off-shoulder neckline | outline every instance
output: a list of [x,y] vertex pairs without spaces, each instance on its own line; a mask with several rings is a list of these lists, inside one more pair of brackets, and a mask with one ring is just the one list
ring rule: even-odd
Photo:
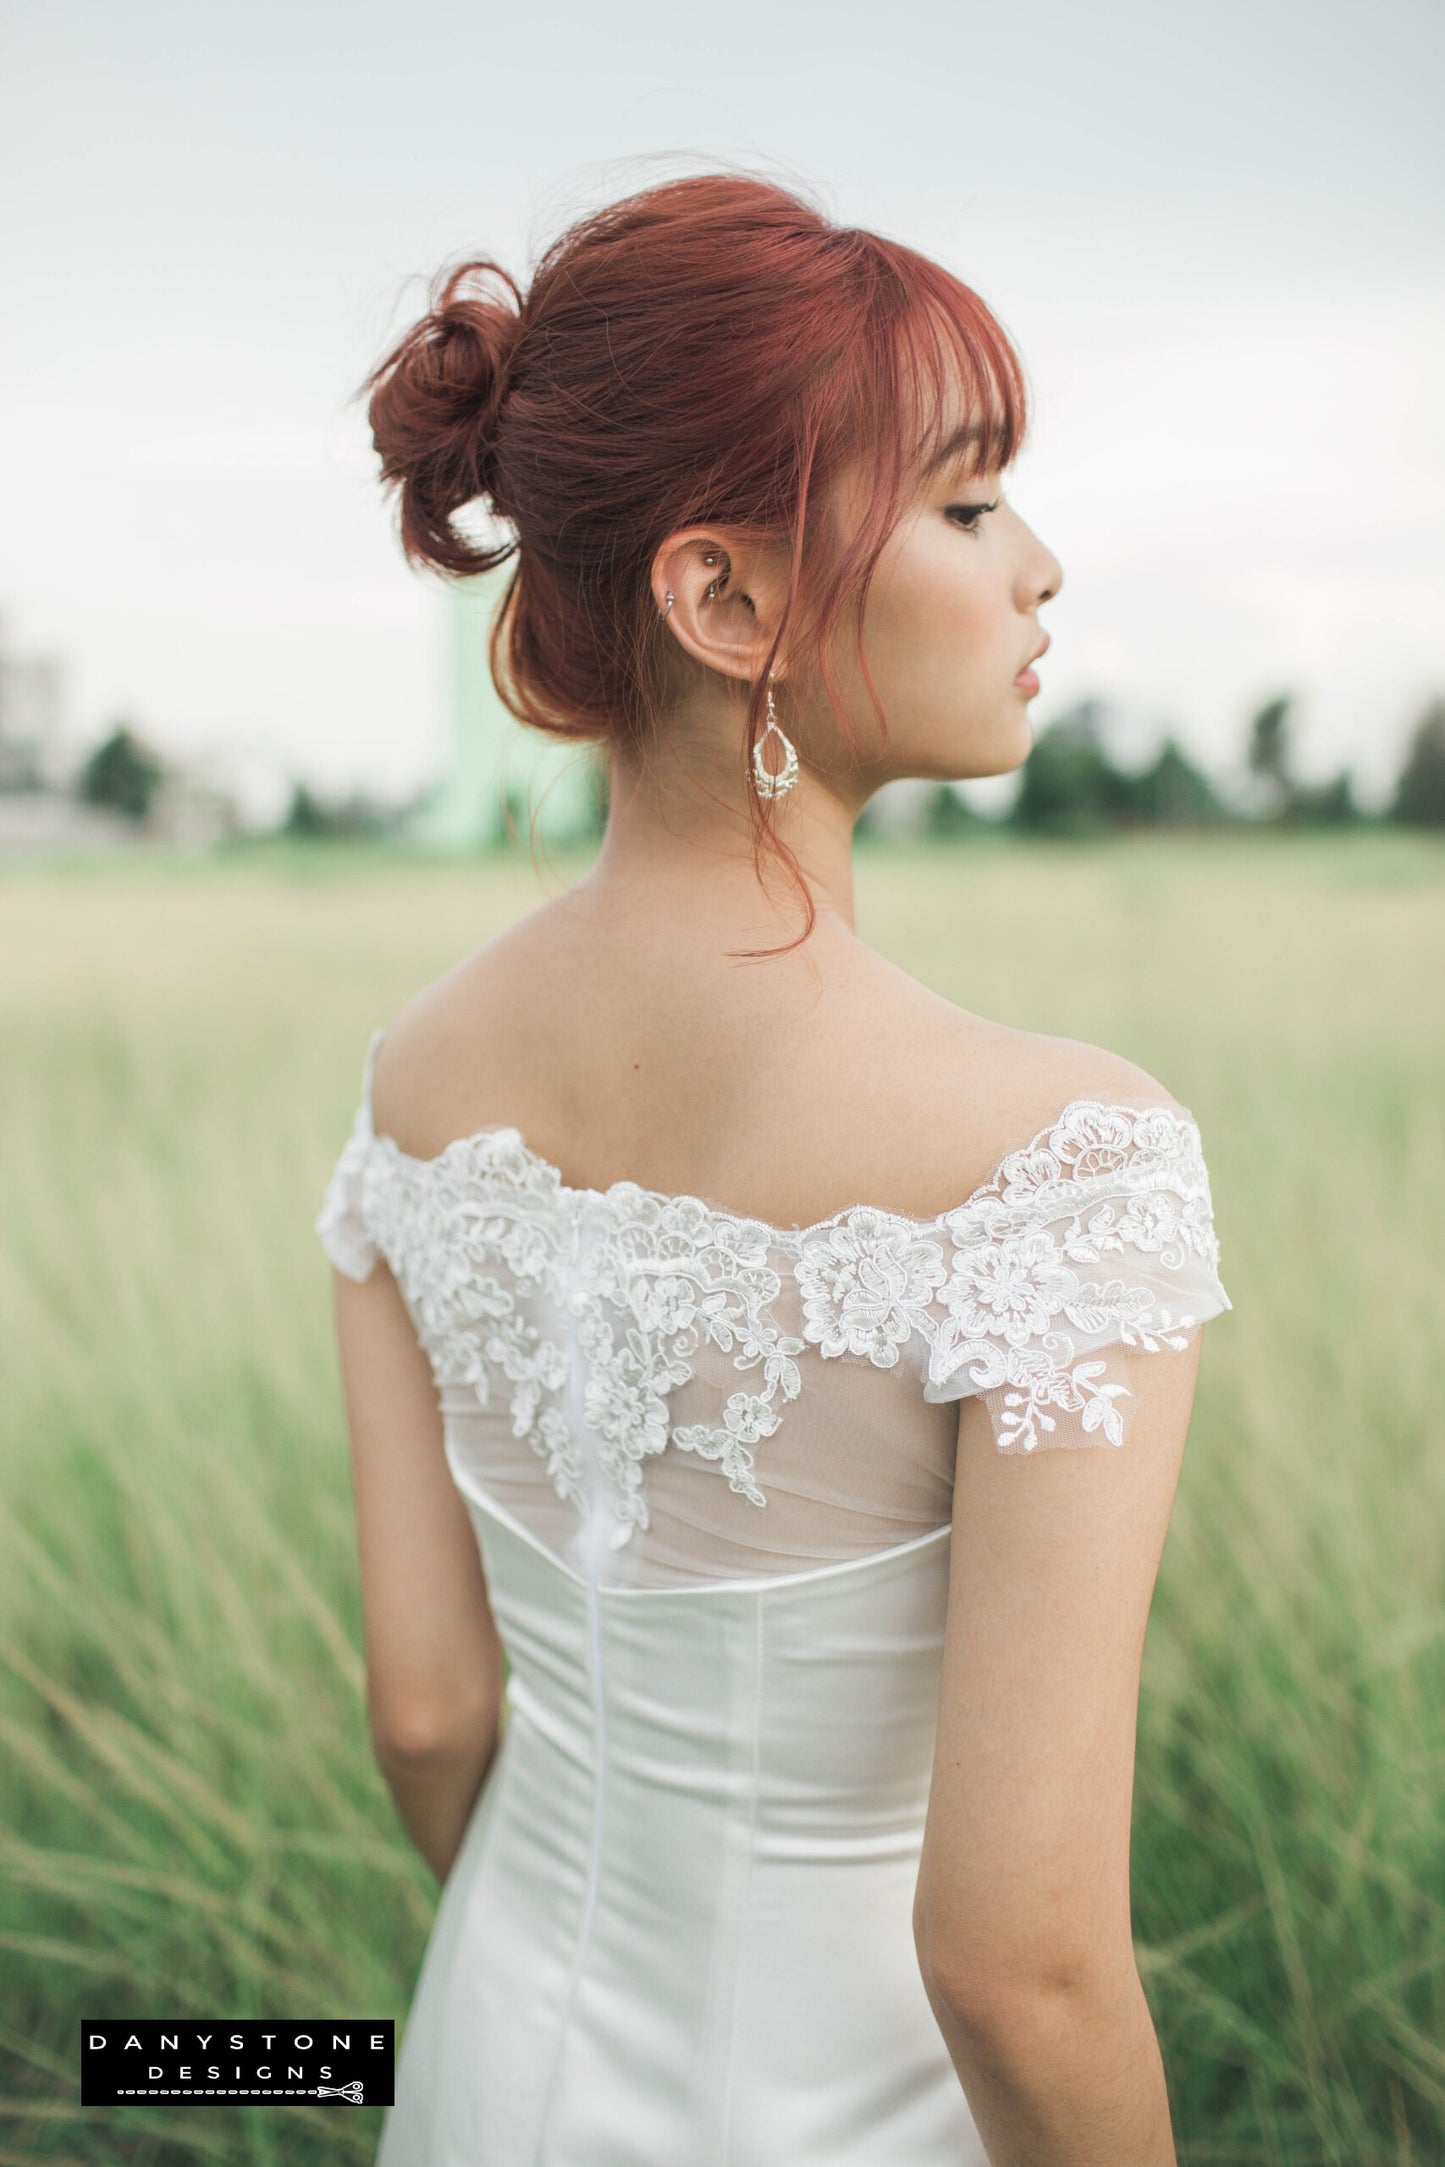
[[623,1197],[657,1207],[694,1207],[701,1213],[766,1233],[779,1244],[794,1245],[865,1212],[916,1232],[930,1232],[966,1212],[995,1190],[1011,1161],[1037,1151],[1072,1114],[1085,1109],[1105,1114],[1154,1112],[1170,1116],[1188,1141],[1198,1130],[1191,1110],[1172,1100],[1131,1101],[1084,1094],[1070,1099],[1031,1135],[1008,1147],[998,1158],[988,1177],[959,1202],[926,1217],[859,1200],[807,1225],[780,1226],[741,1209],[695,1193],[655,1190],[624,1176],[601,1188],[567,1183],[555,1163],[532,1147],[516,1124],[492,1123],[449,1140],[439,1152],[425,1157],[409,1153],[390,1135],[375,1129],[371,1103],[372,1070],[385,1027],[374,1029],[366,1057],[360,1112],[366,1136],[389,1157],[420,1173],[446,1170],[493,1141],[507,1140],[517,1157],[542,1177],[548,1192],[564,1199],[608,1202]]

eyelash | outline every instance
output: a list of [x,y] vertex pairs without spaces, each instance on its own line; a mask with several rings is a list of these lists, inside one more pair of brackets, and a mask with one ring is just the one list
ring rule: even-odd
[[947,516],[952,517],[956,512],[970,515],[967,524],[961,519],[955,522],[966,532],[978,532],[978,522],[983,514],[997,509],[1001,500],[995,500],[991,503],[966,505],[952,505],[947,508]]

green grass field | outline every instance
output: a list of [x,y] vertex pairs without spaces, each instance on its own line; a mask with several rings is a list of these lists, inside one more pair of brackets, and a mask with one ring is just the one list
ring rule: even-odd
[[[443,866],[323,846],[0,877],[0,1246],[5,1481],[0,1519],[0,2162],[370,2162],[378,2116],[340,2107],[82,2109],[76,2044],[82,2016],[395,2016],[399,2035],[436,1894],[367,1753],[351,1496],[323,1255],[310,1226],[354,1107],[367,1036],[415,989],[580,871],[569,859]],[[1231,1311],[1206,1327],[1195,1417],[1145,1650],[1133,1854],[1137,1950],[1169,2073],[1180,2159],[1194,2167],[1437,2167],[1445,2158],[1445,1487],[1445,1087],[1445,850],[1428,836],[1144,838],[1077,847],[983,840],[858,850],[859,932],[942,994],[1007,1023],[1101,1042],[1150,1068],[1201,1122]]]

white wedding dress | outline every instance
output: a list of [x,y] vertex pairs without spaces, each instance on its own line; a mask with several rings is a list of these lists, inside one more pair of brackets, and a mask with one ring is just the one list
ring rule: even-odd
[[510,1671],[505,1731],[439,1900],[381,2133],[378,2167],[987,2167],[985,2150],[923,1989],[911,1923],[936,1728],[959,1398],[982,1393],[1001,1451],[1126,1443],[1129,1412],[1123,1350],[1182,1348],[1202,1322],[1228,1310],[1197,1123],[1179,1107],[1075,1100],[1003,1158],[990,1182],[928,1222],[860,1203],[808,1228],[777,1229],[706,1199],[639,1188],[575,1189],[511,1127],[488,1127],[421,1161],[373,1129],[369,1089],[380,1029],[367,1053],[360,1105],[315,1226],[335,1265],[362,1280],[379,1252],[394,1274],[436,1379],[449,1466],[473,1522]]

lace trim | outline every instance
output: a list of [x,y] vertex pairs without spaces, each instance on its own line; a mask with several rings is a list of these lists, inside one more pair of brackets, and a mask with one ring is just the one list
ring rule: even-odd
[[[930,1402],[986,1393],[999,1450],[1031,1451],[1046,1443],[1123,1442],[1123,1382],[1107,1380],[1100,1344],[1182,1348],[1202,1318],[1233,1306],[1219,1283],[1208,1179],[1196,1123],[1183,1109],[1074,1099],[961,1205],[927,1221],[855,1204],[807,1228],[780,1229],[695,1196],[662,1194],[622,1180],[605,1190],[575,1189],[510,1126],[481,1130],[422,1160],[372,1130],[366,1093],[315,1225],[335,1262],[362,1278],[379,1248],[397,1277],[439,1382],[469,1385],[483,1407],[504,1394],[514,1435],[535,1449],[555,1490],[585,1515],[592,1509],[581,1446],[558,1399],[571,1377],[568,1350],[522,1314],[519,1297],[541,1293],[555,1304],[586,1359],[582,1414],[615,1503],[614,1548],[649,1525],[642,1463],[671,1444],[714,1464],[737,1495],[764,1507],[753,1454],[803,1388],[798,1359],[806,1347],[896,1368],[916,1335],[927,1354],[924,1396]],[[729,1395],[716,1423],[671,1424],[668,1396],[694,1376],[693,1359],[706,1342],[728,1353],[748,1386]],[[803,1336],[781,1332],[771,1315],[784,1281],[780,1263],[798,1283]],[[1170,1282],[1185,1276],[1204,1298],[1192,1308],[1172,1307]],[[1129,1276],[1088,1271],[1128,1257],[1138,1260]],[[1055,1436],[1060,1412],[1079,1419]]]
[[[1000,1450],[1033,1450],[1057,1424],[1050,1407],[1079,1415],[1084,1436],[1102,1430],[1101,1442],[1122,1445],[1125,1428],[1113,1400],[1131,1396],[1125,1383],[1104,1381],[1105,1360],[1076,1360],[1077,1346],[1058,1320],[1097,1344],[1183,1349],[1204,1315],[1167,1300],[1171,1279],[1207,1268],[1203,1292],[1224,1309],[1232,1306],[1218,1282],[1219,1247],[1197,1124],[1164,1106],[1137,1111],[1086,1100],[1067,1107],[1048,1135],[1009,1155],[991,1184],[943,1222],[955,1245],[949,1279],[940,1296],[945,1315],[933,1339],[926,1397],[955,1396],[944,1389],[963,1369],[973,1390],[1002,1395],[992,1408]],[[1103,1265],[1130,1252],[1156,1261],[1140,1278],[1083,1276],[1075,1267]]]

